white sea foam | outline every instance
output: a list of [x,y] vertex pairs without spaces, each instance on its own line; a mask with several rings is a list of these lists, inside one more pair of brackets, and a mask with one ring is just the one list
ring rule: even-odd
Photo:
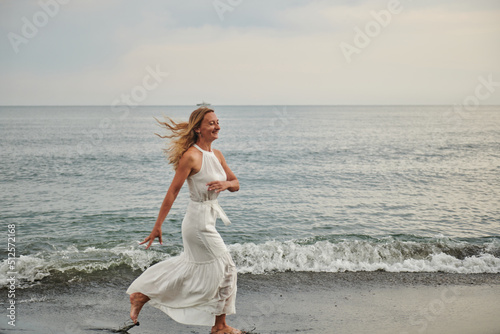
[[[277,241],[268,241],[262,244],[247,243],[243,244],[233,244],[228,247],[232,255],[240,273],[262,274],[266,272],[279,271],[340,272],[349,271],[373,271],[382,270],[390,272],[435,272],[439,271],[451,273],[500,273],[500,258],[495,256],[499,254],[499,244],[496,239],[489,243],[479,246],[464,242],[453,241],[444,238],[422,241],[399,241],[390,237],[377,240],[367,240],[351,239],[332,241],[323,240],[319,241],[303,240]],[[91,247],[81,250],[73,246],[63,250],[22,256],[16,259],[16,279],[23,285],[31,285],[52,274],[70,272],[66,281],[77,280],[83,275],[99,271],[106,271],[115,266],[124,265],[133,270],[143,270],[153,264],[171,256],[160,251],[152,249],[146,250],[136,245],[124,245],[106,249]],[[0,286],[4,287],[8,285],[8,268],[6,259],[0,266]]]
[[25,299],[19,300],[19,303],[28,303],[45,302],[47,299],[47,297],[45,296],[41,297],[32,297],[29,299]]
[[435,272],[439,271],[451,273],[500,273],[500,259],[489,253],[484,253],[468,256],[460,259],[443,252],[434,244],[422,244],[414,242],[402,242],[394,241],[386,243],[380,243],[356,240],[349,240],[336,243],[324,241],[304,245],[291,241],[282,242],[276,241],[269,241],[263,244],[234,244],[229,247],[240,273],[250,273],[259,274],[272,271],[302,271],[323,272],[372,271],[382,270],[390,272]]
[[[53,252],[41,252],[16,258],[15,268],[16,272],[15,276],[17,281],[23,286],[27,283],[28,285],[40,280],[50,275],[55,272],[64,273],[70,271],[74,271],[82,273],[91,273],[96,271],[105,270],[115,266],[124,264],[135,270],[139,269],[143,270],[148,267],[153,263],[164,259],[169,256],[159,251],[152,250],[144,251],[144,249],[133,246],[119,246],[108,249],[99,249],[94,247],[90,247],[83,250],[78,250],[75,246],[70,246],[66,249]],[[10,270],[6,260],[4,260],[0,266],[0,287],[4,287],[8,285],[9,274]]]

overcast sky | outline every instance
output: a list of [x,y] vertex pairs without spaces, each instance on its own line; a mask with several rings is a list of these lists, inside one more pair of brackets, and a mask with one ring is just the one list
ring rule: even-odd
[[141,105],[191,105],[204,100],[216,105],[371,104],[460,104],[470,96],[476,96],[481,104],[500,104],[500,1],[415,0],[369,1],[237,0],[128,1],[119,0],[1,0],[0,5],[0,26],[2,37],[0,44],[0,105],[110,105],[114,103],[129,103]]

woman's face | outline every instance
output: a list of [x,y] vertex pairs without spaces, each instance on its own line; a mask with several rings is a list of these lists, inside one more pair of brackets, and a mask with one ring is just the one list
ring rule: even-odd
[[199,130],[200,134],[200,137],[208,141],[212,141],[216,139],[218,139],[218,135],[220,128],[218,119],[214,112],[210,112],[206,114],[205,114]]

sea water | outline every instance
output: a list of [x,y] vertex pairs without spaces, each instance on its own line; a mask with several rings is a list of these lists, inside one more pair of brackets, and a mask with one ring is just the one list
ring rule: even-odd
[[[329,272],[382,270],[394,272],[500,273],[500,106],[483,106],[459,112],[451,106],[214,106],[222,129],[212,147],[221,150],[240,183],[240,192],[222,192],[219,202],[233,223],[227,227],[218,222],[218,229],[229,248],[240,273],[262,274],[275,271],[320,271]],[[186,121],[194,106],[153,106],[116,109],[106,106],[46,107],[0,107],[0,142],[1,218],[6,246],[1,248],[0,283],[4,288],[8,283],[7,225],[15,226],[15,268],[19,286],[26,289],[36,285],[85,280],[108,280],[119,272],[137,273],[155,263],[182,252],[181,224],[188,200],[187,184],[183,188],[163,225],[163,246],[156,242],[148,251],[140,243],[150,232],[174,173],[162,152],[167,142],[154,134],[164,133],[155,120],[166,115],[178,121]]]

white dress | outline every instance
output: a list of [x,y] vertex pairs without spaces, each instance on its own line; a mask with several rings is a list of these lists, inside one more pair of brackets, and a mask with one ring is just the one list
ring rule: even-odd
[[182,223],[182,234],[184,250],[179,256],[170,258],[150,267],[137,278],[128,288],[127,293],[141,292],[150,298],[149,304],[162,310],[177,322],[185,324],[213,326],[215,322],[215,316],[223,314],[229,315],[235,313],[235,300],[237,288],[237,274],[235,265],[223,240],[217,231],[215,225],[217,216],[221,218],[227,226],[231,223],[217,202],[218,193],[208,190],[206,183],[217,180],[222,181],[226,180],[226,174],[214,152],[204,151],[197,144],[193,145],[203,153],[201,170],[187,179],[191,199]]

